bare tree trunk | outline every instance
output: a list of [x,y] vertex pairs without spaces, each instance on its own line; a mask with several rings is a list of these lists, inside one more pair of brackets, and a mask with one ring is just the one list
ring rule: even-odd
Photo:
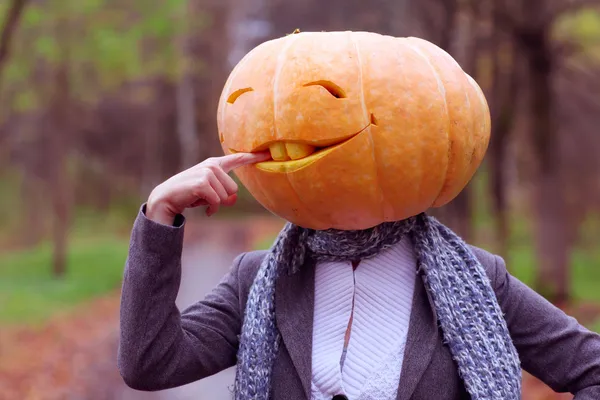
[[70,60],[70,36],[71,32],[70,23],[71,23],[64,9],[64,16],[56,21],[55,31],[60,53],[59,64],[55,71],[53,88],[49,111],[51,135],[49,139],[50,171],[49,191],[51,195],[51,203],[53,212],[52,235],[54,249],[53,264],[53,272],[55,277],[61,277],[65,275],[67,267],[68,236],[73,204],[73,190],[69,167],[69,156],[71,148],[73,129],[73,121],[71,113]]
[[[498,253],[505,258],[508,252],[509,224],[507,186],[508,182],[507,176],[508,150],[510,135],[514,127],[518,85],[518,70],[517,59],[514,46],[507,47],[507,43],[503,39],[499,22],[495,20],[492,35],[492,57],[493,71],[491,89],[492,130],[489,149],[490,169],[489,181],[492,201],[493,216],[495,220],[496,236],[499,246]],[[500,53],[504,54],[504,63],[500,58]],[[494,13],[494,18],[497,18],[497,13]]]
[[190,2],[185,2],[182,8],[181,16],[180,20],[185,26],[180,35],[176,39],[176,45],[179,49],[180,53],[178,61],[180,66],[180,75],[176,89],[177,111],[177,130],[180,147],[180,169],[186,169],[197,163],[199,159],[200,146],[195,121],[196,117],[195,113],[196,103],[193,72],[190,67],[193,63],[194,59],[194,55],[191,51],[190,45],[193,35],[189,27],[189,20],[195,18],[194,9]]
[[203,32],[194,44],[193,54],[199,57],[210,59],[206,69],[196,81],[196,93],[198,98],[202,98],[205,106],[196,113],[197,123],[201,146],[198,158],[202,159],[222,154],[221,148],[217,132],[216,115],[218,103],[222,89],[231,70],[229,60],[230,54],[230,37],[233,28],[230,23],[231,15],[229,1],[222,1],[218,2],[212,2],[205,7],[204,11],[211,14],[211,24]]
[[0,36],[0,89],[1,87],[3,70],[8,56],[9,55],[11,42],[26,4],[27,4],[27,0],[13,0],[7,12]]
[[489,154],[490,162],[490,170],[489,183],[491,187],[493,216],[496,226],[496,237],[499,247],[498,252],[501,256],[506,257],[508,252],[509,225],[508,210],[506,167],[508,150],[508,138],[512,117],[503,112],[500,120],[492,129],[492,137]]
[[52,203],[54,215],[52,234],[54,247],[53,268],[54,277],[62,277],[66,272],[67,263],[68,235],[71,215],[71,200],[70,196],[71,192],[70,181],[67,170],[67,158],[65,152],[54,148],[56,160],[56,164],[55,168],[58,173],[54,176],[52,191]]
[[66,272],[68,240],[68,234],[70,223],[72,203],[72,188],[68,165],[69,147],[71,124],[69,106],[69,81],[67,67],[63,65],[57,68],[55,91],[51,108],[51,133],[53,137],[50,141],[50,159],[52,164],[51,168],[49,189],[53,213],[52,236],[54,249],[53,266],[53,272],[56,277],[62,277]]
[[415,29],[413,25],[413,18],[411,18],[410,0],[393,0],[389,2],[390,4],[389,17],[392,22],[391,27],[390,35],[398,37],[409,36]]
[[210,81],[209,106],[208,111],[211,123],[206,142],[208,149],[208,154],[212,156],[222,154],[220,143],[218,139],[216,119],[217,108],[223,87],[229,74],[228,66],[229,46],[229,42],[227,24],[229,16],[229,11],[227,6],[223,5],[215,8],[213,12],[214,30],[214,37],[219,37],[220,41],[211,40],[210,47],[213,61],[210,73]]
[[227,21],[226,26],[227,42],[230,44],[227,49],[227,61],[224,68],[228,72],[254,47],[266,40],[272,38],[272,23],[268,18],[268,12],[269,0],[247,0],[242,2],[237,3],[233,6],[228,7],[226,15]]
[[534,206],[537,212],[535,235],[536,241],[536,249],[539,265],[537,273],[537,282],[538,290],[557,304],[564,304],[569,298],[570,281],[568,271],[569,262],[568,255],[569,246],[567,234],[568,230],[565,215],[565,206],[560,183],[560,158],[558,149],[557,124],[553,121],[554,111],[554,101],[552,87],[552,59],[548,32],[543,29],[521,33],[520,39],[526,54],[531,92],[531,103],[533,138],[534,144],[538,153],[537,180],[535,188]]
[[143,197],[147,197],[155,186],[159,184],[162,161],[161,153],[159,148],[160,144],[160,136],[159,117],[160,113],[158,109],[161,103],[157,100],[158,94],[158,89],[157,84],[153,84],[152,90],[153,92],[153,99],[152,104],[147,111],[147,116],[145,119],[145,133],[143,137],[143,167],[141,181],[141,192]]
[[21,233],[21,241],[23,245],[30,247],[39,244],[43,237],[45,219],[43,207],[43,201],[41,201],[41,195],[40,191],[41,183],[29,166],[24,166],[21,191],[22,200],[25,205],[24,228]]
[[181,155],[181,169],[186,169],[199,162],[199,142],[195,122],[195,96],[193,82],[193,78],[189,72],[180,77],[177,87],[177,130],[179,139]]

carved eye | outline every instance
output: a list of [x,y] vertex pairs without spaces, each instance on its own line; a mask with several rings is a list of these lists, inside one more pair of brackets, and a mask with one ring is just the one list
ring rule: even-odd
[[345,91],[340,87],[334,83],[330,81],[324,80],[320,80],[318,81],[311,82],[304,85],[305,87],[312,86],[320,86],[324,88],[333,96],[339,99],[347,97]]
[[230,94],[227,100],[227,101],[229,104],[233,104],[242,94],[253,91],[254,89],[250,87],[248,88],[239,89]]

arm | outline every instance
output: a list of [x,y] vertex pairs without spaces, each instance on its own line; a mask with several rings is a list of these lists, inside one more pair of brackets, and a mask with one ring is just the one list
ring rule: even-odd
[[238,270],[244,255],[238,256],[231,270],[205,299],[193,305],[180,314],[175,302],[181,280],[181,255],[183,243],[184,217],[178,215],[173,226],[162,225],[145,218],[145,205],[138,215],[133,228],[122,290],[120,318],[121,331],[117,365],[125,382],[134,389],[151,391],[180,386],[214,374],[235,364],[241,322],[238,280]]
[[506,319],[511,336],[518,352],[524,369],[544,382],[557,392],[572,392],[577,400],[600,400],[600,335],[592,332],[580,325],[576,319],[567,315],[530,288],[508,273],[504,261],[495,255],[495,274],[494,285],[497,297]]

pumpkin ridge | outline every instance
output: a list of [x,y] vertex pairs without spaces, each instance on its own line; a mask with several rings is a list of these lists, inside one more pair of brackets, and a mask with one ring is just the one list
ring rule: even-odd
[[[471,144],[473,148],[470,159],[468,165],[471,166],[472,162],[476,149],[474,145],[476,133],[479,129],[478,128],[479,123],[478,123],[477,119],[472,117],[471,132],[470,131]],[[463,174],[462,180],[466,183],[471,179],[470,174],[470,168],[466,168]],[[465,93],[466,101],[466,105],[467,103],[470,111],[471,111],[473,107],[471,100],[469,91],[466,91]],[[470,90],[478,100],[479,96],[476,90],[471,83],[467,77],[468,86]],[[468,114],[472,116],[472,111]],[[464,74],[468,77],[468,74]]]
[[360,52],[358,43],[352,33],[349,33],[350,39],[354,46],[356,53],[356,58],[358,65],[360,94],[361,104],[364,116],[369,125],[367,126],[369,139],[371,146],[372,161],[375,169],[375,184],[378,189],[381,215],[381,219],[384,219],[386,206],[385,198],[382,187],[380,183],[380,174],[378,170],[378,164],[375,155],[375,149],[374,142],[372,135],[371,122],[372,118],[366,105],[364,89],[362,58]]
[[447,93],[444,85],[436,66],[432,63],[427,54],[424,53],[416,44],[410,43],[410,39],[403,40],[407,46],[425,60],[427,64],[430,68],[438,84],[438,88],[443,99],[447,122],[446,136],[448,144],[448,158],[446,168],[444,175],[445,177],[439,190],[437,195],[430,206],[431,208],[437,201],[437,200],[444,191],[448,184],[449,177],[448,172],[452,163],[453,156],[452,153],[451,123],[451,122],[447,98]]
[[278,140],[279,136],[277,126],[277,116],[278,94],[279,80],[286,60],[285,57],[289,49],[299,35],[295,34],[286,37],[287,42],[282,46],[279,54],[277,58],[277,63],[273,80],[273,126],[275,139]]

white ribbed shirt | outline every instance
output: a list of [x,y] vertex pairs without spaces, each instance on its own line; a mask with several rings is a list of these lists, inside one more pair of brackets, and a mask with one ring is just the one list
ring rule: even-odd
[[[410,317],[416,276],[416,259],[411,241],[404,239],[397,244],[372,258],[361,261],[354,271],[351,262],[324,262],[316,264],[311,387],[312,400],[328,400],[339,394],[347,396],[351,400],[374,399],[396,399]],[[346,332],[352,314],[351,332],[343,365],[341,362]]]

